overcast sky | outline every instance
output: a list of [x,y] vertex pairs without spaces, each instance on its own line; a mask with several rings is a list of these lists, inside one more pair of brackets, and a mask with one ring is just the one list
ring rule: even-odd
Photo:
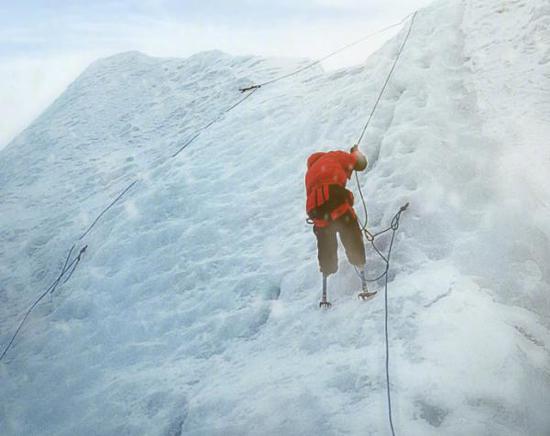
[[[397,21],[414,10],[426,5],[431,0],[213,0],[120,0],[0,0],[0,149],[45,109],[87,65],[97,58],[128,50],[138,50],[153,56],[169,56],[186,57],[201,50],[219,49],[232,54],[250,54],[317,58],[364,35]],[[392,33],[357,46],[325,63],[327,69],[338,68],[361,62]]]

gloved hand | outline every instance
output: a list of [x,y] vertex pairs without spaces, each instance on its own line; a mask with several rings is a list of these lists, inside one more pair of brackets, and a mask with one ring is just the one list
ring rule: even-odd
[[356,158],[356,163],[354,167],[354,170],[359,171],[364,171],[368,164],[368,161],[366,157],[359,149],[359,144],[355,144],[352,148],[351,146],[350,153],[353,154]]

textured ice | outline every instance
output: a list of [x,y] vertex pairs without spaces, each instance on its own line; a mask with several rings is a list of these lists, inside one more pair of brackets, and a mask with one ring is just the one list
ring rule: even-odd
[[[383,297],[364,304],[355,300],[359,281],[344,259],[338,274],[328,280],[332,311],[319,312],[320,279],[312,230],[305,222],[303,180],[306,157],[314,151],[348,147],[356,140],[405,34],[403,30],[363,65],[331,73],[316,68],[262,89],[200,136],[174,160],[169,157],[191,136],[241,96],[236,88],[289,72],[308,61],[231,56],[214,50],[184,59],[158,59],[132,51],[95,62],[28,128],[0,153],[0,344],[6,344],[25,309],[58,274],[68,249],[99,213],[130,181],[139,180],[124,201],[110,210],[83,241],[90,246],[72,279],[36,308],[0,367],[0,433],[63,435],[281,435],[387,434],[383,332]],[[362,145],[372,165],[360,178],[368,199],[371,229],[384,228],[400,205],[409,200],[393,253],[389,299],[392,392],[397,433],[413,435],[549,435],[550,423],[550,306],[548,148],[550,109],[549,9],[546,0],[441,1],[419,12],[411,36]],[[369,252],[369,268],[373,276],[384,266]]]

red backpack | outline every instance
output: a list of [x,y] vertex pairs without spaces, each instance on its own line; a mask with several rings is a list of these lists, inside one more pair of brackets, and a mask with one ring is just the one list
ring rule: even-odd
[[353,212],[353,194],[345,188],[347,181],[351,175],[357,159],[353,154],[341,151],[313,153],[308,159],[307,164],[308,168],[305,178],[307,196],[306,205],[306,212],[317,227],[326,227],[331,220],[335,220],[349,211]]

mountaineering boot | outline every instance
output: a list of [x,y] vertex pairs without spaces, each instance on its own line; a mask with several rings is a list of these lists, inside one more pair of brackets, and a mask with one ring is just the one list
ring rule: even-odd
[[319,307],[327,309],[331,307],[331,303],[327,301],[327,277],[324,273],[323,276],[323,285],[322,298],[319,304]]
[[377,291],[373,292],[369,292],[368,290],[366,274],[365,267],[362,267],[359,274],[361,279],[362,287],[362,291],[358,294],[358,298],[363,299],[361,300],[366,301],[374,297],[377,293]]

